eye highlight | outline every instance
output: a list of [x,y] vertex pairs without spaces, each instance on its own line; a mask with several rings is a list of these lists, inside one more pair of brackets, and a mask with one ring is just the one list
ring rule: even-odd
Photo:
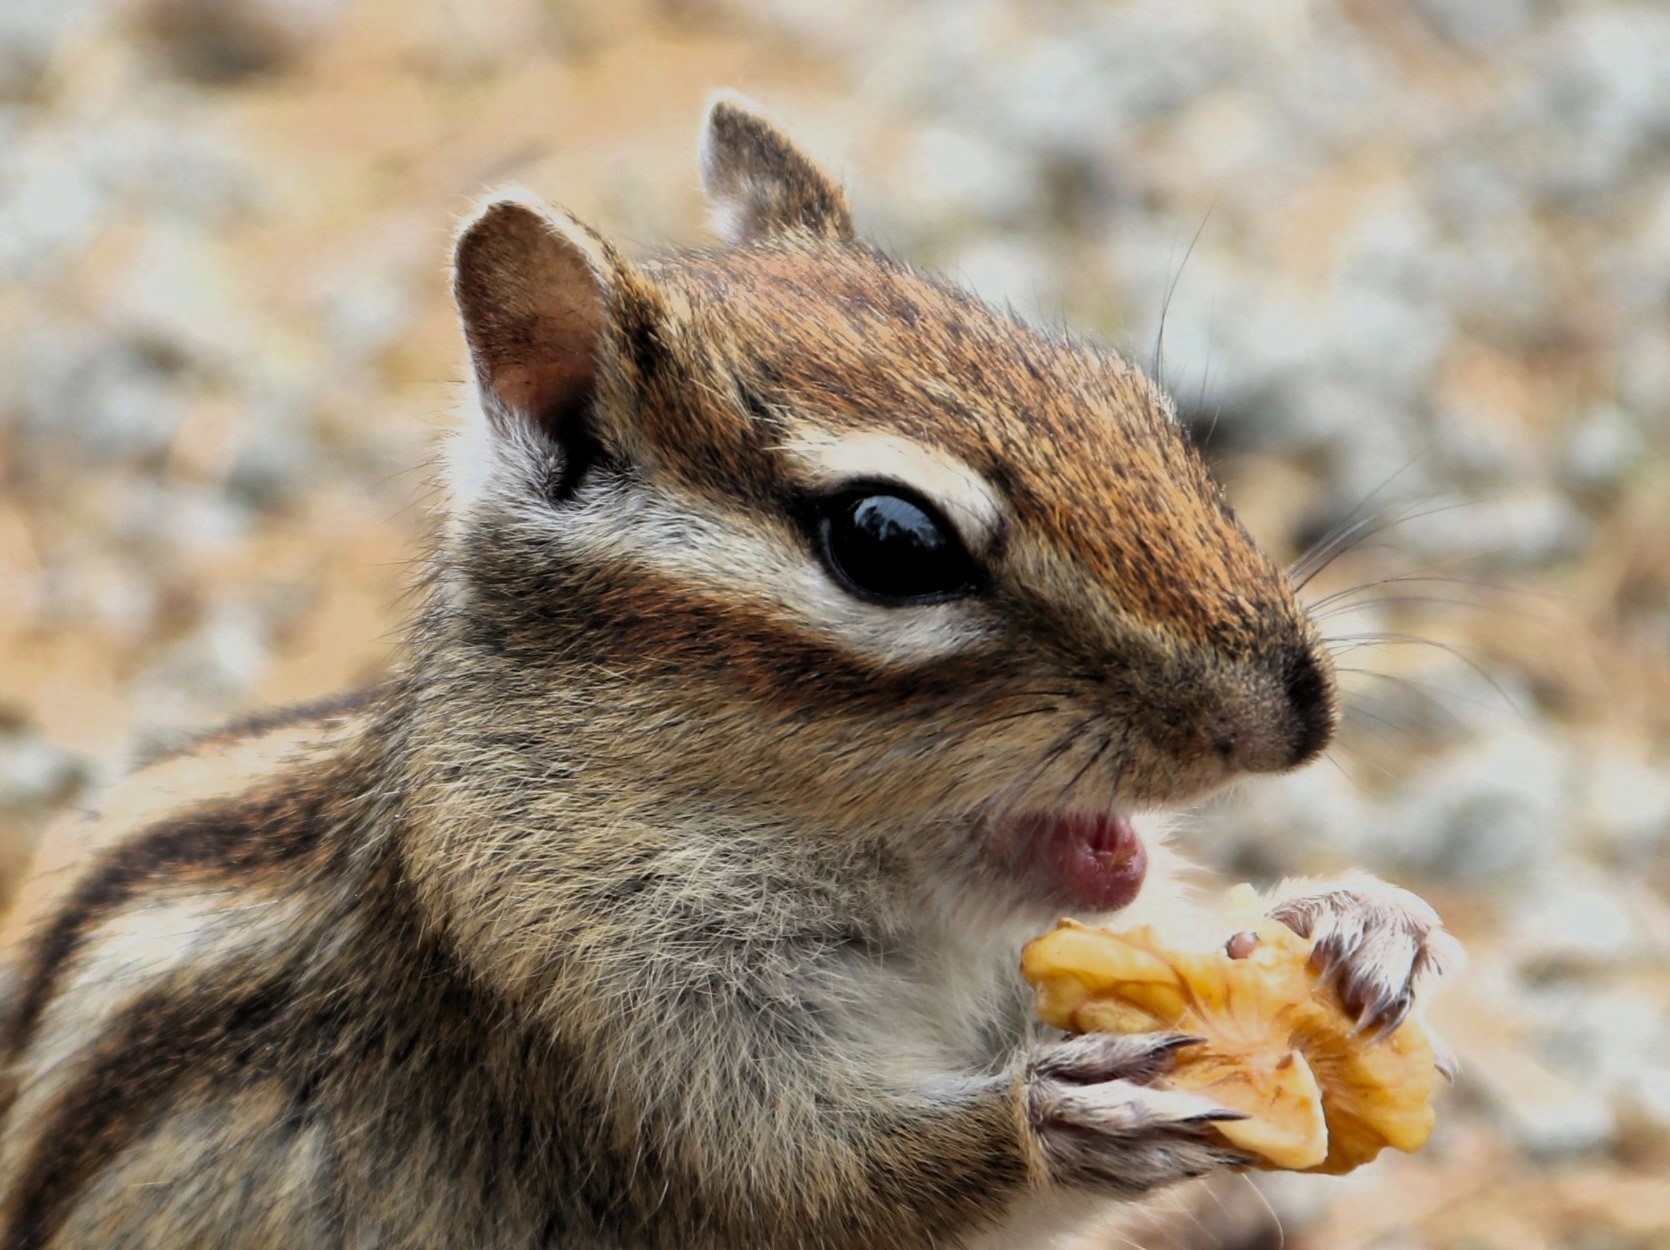
[[859,487],[826,498],[815,504],[816,536],[822,559],[837,582],[859,598],[891,606],[937,602],[971,593],[980,585],[980,570],[952,528],[932,506],[895,488]]

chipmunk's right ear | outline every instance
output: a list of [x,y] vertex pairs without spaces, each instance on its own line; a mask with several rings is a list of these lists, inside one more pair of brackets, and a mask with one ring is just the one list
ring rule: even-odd
[[501,435],[530,430],[573,457],[576,441],[593,437],[585,423],[598,383],[599,355],[609,318],[609,294],[617,269],[624,264],[610,246],[587,227],[523,191],[498,192],[461,229],[454,252],[453,287],[486,416]]
[[704,190],[713,206],[717,226],[730,243],[744,244],[757,239],[798,233],[815,238],[850,241],[856,236],[850,210],[840,184],[813,161],[753,103],[735,92],[723,91],[714,96],[702,128],[699,151]]

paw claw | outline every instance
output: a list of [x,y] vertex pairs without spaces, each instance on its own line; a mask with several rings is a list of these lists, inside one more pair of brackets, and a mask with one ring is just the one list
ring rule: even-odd
[[1271,908],[1269,915],[1315,941],[1309,963],[1323,987],[1333,990],[1356,1023],[1354,1034],[1378,1039],[1398,1029],[1413,1011],[1419,986],[1444,972],[1460,952],[1456,942],[1442,930],[1439,918],[1423,900],[1408,892],[1362,876],[1285,899]]
[[1450,1085],[1454,1085],[1459,1071],[1459,1062],[1455,1054],[1437,1038],[1433,1038],[1434,1046],[1434,1066]]
[[1145,1084],[1172,1070],[1181,1048],[1206,1040],[1195,1036],[1164,1033],[1129,1035],[1091,1033],[1039,1048],[1028,1065],[1033,1075],[1073,1084],[1099,1084],[1117,1080]]
[[1204,1112],[1191,1118],[1196,1121],[1210,1123],[1217,1123],[1241,1121],[1251,1118],[1251,1114],[1226,1108],[1219,1108],[1212,1111]]
[[1077,1087],[1046,1079],[1034,1082],[1029,1092],[1029,1112],[1044,1154],[1061,1180],[1135,1195],[1201,1172],[1244,1165],[1242,1154],[1227,1148],[1212,1130],[1212,1124],[1246,1117],[1196,1095],[1119,1081]]

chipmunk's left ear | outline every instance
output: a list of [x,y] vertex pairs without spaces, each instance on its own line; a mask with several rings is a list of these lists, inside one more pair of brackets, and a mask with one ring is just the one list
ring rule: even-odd
[[600,442],[617,452],[631,432],[609,428],[598,401],[607,375],[629,386],[641,384],[642,361],[653,358],[666,315],[657,289],[603,238],[581,222],[527,192],[512,188],[492,196],[461,229],[454,250],[453,290],[470,353],[482,406],[490,427],[499,437],[525,441],[528,435],[564,456],[563,478],[570,486]]
[[855,236],[850,211],[842,187],[805,154],[751,102],[731,91],[713,97],[700,138],[700,158],[704,189],[714,208],[719,229],[730,243],[741,244],[757,239],[798,233],[836,241],[851,241]]
[[606,324],[610,261],[604,242],[578,221],[554,211],[530,193],[512,189],[493,196],[460,231],[454,251],[453,288],[486,416],[501,436],[525,430],[561,447],[570,441],[592,399]]

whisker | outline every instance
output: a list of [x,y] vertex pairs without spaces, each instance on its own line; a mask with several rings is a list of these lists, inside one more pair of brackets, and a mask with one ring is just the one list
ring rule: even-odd
[[1363,676],[1401,685],[1423,696],[1428,702],[1451,718],[1456,725],[1462,724],[1461,718],[1444,703],[1444,697],[1450,697],[1477,707],[1487,706],[1484,701],[1455,690],[1443,688],[1402,675],[1364,667],[1335,665],[1335,672]]
[[[1399,779],[1398,775],[1384,764],[1358,750],[1352,749],[1349,743],[1342,743],[1343,748],[1348,752],[1354,763],[1371,769],[1381,778],[1394,783]],[[1341,772],[1355,788],[1361,788],[1363,784],[1361,779],[1351,775],[1341,768]],[[1376,731],[1364,726],[1375,738],[1383,742],[1392,741],[1383,731]]]
[[1285,1250],[1287,1243],[1286,1231],[1282,1223],[1281,1217],[1262,1190],[1251,1178],[1243,1175],[1239,1178],[1256,1198],[1269,1217],[1276,1235],[1276,1244],[1270,1250]]
[[1015,795],[1029,789],[1080,731],[1082,724],[1074,727],[1058,740],[1026,774],[1013,780],[983,806],[983,810],[970,823],[965,846],[966,856],[960,863],[964,867],[971,866],[984,848],[989,831],[1001,822],[1003,813],[1007,812]]
[[1193,236],[1182,259],[1172,276],[1162,300],[1162,305],[1157,329],[1152,374],[1156,382],[1166,386],[1164,375],[1164,337],[1169,308],[1190,258],[1214,212],[1217,201],[1214,197]]
[[1334,542],[1362,516],[1366,519],[1364,511],[1371,503],[1425,456],[1432,449],[1430,444],[1413,455],[1370,491],[1338,522],[1332,530],[1316,543],[1293,566],[1292,575],[1297,578],[1321,552]]
[[1438,595],[1387,595],[1337,604],[1323,612],[1310,612],[1313,621],[1322,622],[1371,608],[1406,605],[1462,607],[1480,610],[1499,611],[1527,619],[1530,614],[1521,609],[1506,609],[1487,600]]
[[[1322,758],[1339,772],[1353,788],[1362,788],[1362,782],[1348,771],[1335,755],[1333,751],[1329,750],[1323,754]],[[1376,766],[1378,770],[1388,778],[1392,777],[1391,773],[1383,767]]]
[[1476,505],[1477,500],[1460,500],[1386,518],[1364,517],[1341,534],[1325,552],[1322,544],[1313,553],[1301,558],[1289,572],[1295,582],[1295,593],[1301,593],[1313,580],[1336,560],[1369,540],[1398,526],[1444,513]]
[[[1090,715],[1075,723],[1043,756],[1036,767],[1029,772],[1021,785],[1006,787],[1000,804],[995,805],[998,811],[1007,811],[1011,802],[1031,789],[1043,775],[1076,745],[1080,737],[1097,719]],[[1039,830],[1035,821],[1021,838],[1019,846],[1013,849],[1009,858],[1011,867],[1021,862],[1030,850]]]
[[970,821],[948,862],[955,873],[964,874],[972,872],[979,859],[985,840],[977,821]]
[[1074,775],[1058,792],[1057,804],[1063,804],[1083,777],[1099,762],[1106,757],[1114,742],[1114,733],[1105,731],[1100,743]]
[[[1086,717],[1079,720],[1051,745],[1027,774],[1013,781],[984,805],[984,812],[971,822],[951,860],[953,867],[962,870],[970,870],[981,853],[989,830],[1001,821],[1001,816],[1075,745],[1080,736],[1096,718]],[[1064,710],[1060,704],[1049,703],[1033,707],[1018,709],[999,709],[989,716],[966,723],[967,728],[981,729],[1042,715],[1059,714]],[[1080,691],[1044,690],[1030,693],[1063,698],[1075,697]]]
[[[1418,737],[1406,726],[1357,705],[1345,707],[1342,713],[1342,719],[1349,723],[1354,723],[1373,736],[1384,741],[1390,741],[1391,737],[1374,726],[1381,726],[1404,739],[1413,741]],[[1363,724],[1367,720],[1374,724]]]
[[[1211,344],[1215,336],[1215,318],[1209,318],[1207,356],[1202,372],[1201,382],[1195,408],[1196,413],[1205,410],[1207,397],[1211,389],[1213,362],[1211,355]],[[1224,405],[1221,401],[1213,405],[1211,421],[1200,444],[1203,455],[1209,450],[1223,411]]]
[[966,729],[987,728],[1035,716],[1060,712],[1060,704],[1048,704],[1041,706],[1009,711],[1002,714],[990,716],[975,720],[965,721],[961,727]]
[[1416,635],[1385,632],[1366,632],[1357,634],[1325,636],[1322,642],[1330,648],[1331,655],[1335,643],[1350,643],[1343,653],[1369,646],[1427,646],[1448,654],[1465,664],[1486,682],[1521,719],[1525,719],[1525,713],[1495,678],[1477,660],[1455,645]]
[[1459,577],[1430,572],[1413,572],[1382,577],[1333,592],[1306,605],[1307,609],[1313,613],[1349,596],[1384,586],[1435,583],[1490,591],[1494,593],[1535,597],[1545,597],[1521,587],[1509,587],[1472,578]]

